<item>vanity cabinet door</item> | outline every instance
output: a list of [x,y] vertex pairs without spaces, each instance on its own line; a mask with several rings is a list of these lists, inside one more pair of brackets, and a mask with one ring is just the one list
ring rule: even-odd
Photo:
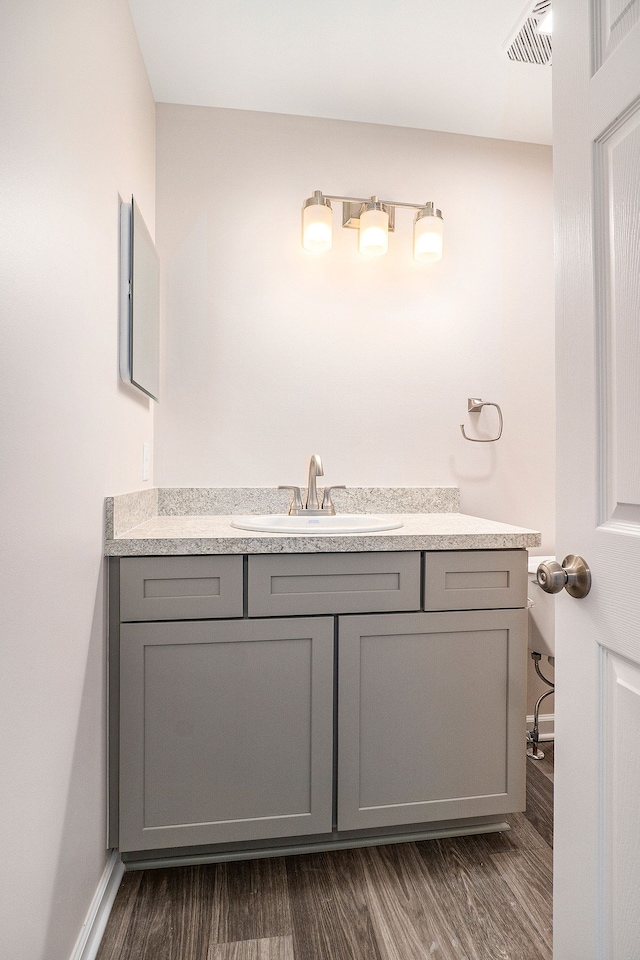
[[338,791],[338,830],[352,830],[500,814],[525,809],[525,758],[526,610],[477,611],[341,617],[339,623]]
[[122,624],[120,642],[120,850],[136,851],[330,832],[332,828],[333,687],[333,619],[326,618],[288,620],[146,623]]

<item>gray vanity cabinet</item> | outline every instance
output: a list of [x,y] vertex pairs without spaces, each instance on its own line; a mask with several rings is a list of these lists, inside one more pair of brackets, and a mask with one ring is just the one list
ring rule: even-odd
[[120,633],[120,849],[125,852],[331,832],[332,826],[333,682],[334,623],[330,617],[308,619],[122,623]]
[[177,856],[197,847],[223,859],[240,844],[242,853],[279,844],[292,851],[298,843],[332,846],[406,834],[432,835],[503,826],[501,815],[524,808],[526,628],[526,550],[284,555],[166,557],[113,560],[110,567],[110,839],[130,861]]
[[338,795],[338,830],[354,830],[499,814],[524,809],[524,711],[526,672],[526,609],[341,617],[339,626]]

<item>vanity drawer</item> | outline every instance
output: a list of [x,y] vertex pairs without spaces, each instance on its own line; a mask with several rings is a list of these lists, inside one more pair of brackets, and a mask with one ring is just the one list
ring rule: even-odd
[[527,602],[527,550],[480,550],[476,551],[458,551],[426,552],[425,557],[424,609],[428,611],[449,610],[513,608],[525,607]]
[[265,555],[248,556],[248,616],[269,616],[401,611],[419,610],[420,601],[420,556],[418,552],[384,552],[364,554]]
[[179,557],[161,557],[123,558],[120,562],[120,621],[153,621],[243,617],[243,558],[239,556],[183,556]]

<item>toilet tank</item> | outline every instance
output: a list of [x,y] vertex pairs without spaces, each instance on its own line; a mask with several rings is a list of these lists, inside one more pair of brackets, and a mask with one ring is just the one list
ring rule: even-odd
[[548,657],[555,657],[555,597],[543,591],[536,581],[536,573],[538,565],[543,561],[555,560],[555,557],[547,556],[529,557],[528,569],[529,625],[529,638],[528,643],[529,649]]

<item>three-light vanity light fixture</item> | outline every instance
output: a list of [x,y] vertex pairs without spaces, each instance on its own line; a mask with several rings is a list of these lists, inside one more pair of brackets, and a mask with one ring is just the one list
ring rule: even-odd
[[375,195],[368,198],[347,197],[326,195],[318,190],[303,203],[302,224],[302,244],[305,249],[316,253],[328,251],[332,245],[332,210],[331,201],[343,203],[342,227],[359,229],[359,252],[369,256],[378,256],[386,253],[388,248],[388,233],[395,230],[395,207],[407,208],[416,210],[414,224],[413,255],[416,260],[422,262],[434,262],[441,259],[443,240],[443,220],[441,211],[431,202],[420,204],[381,200]]

